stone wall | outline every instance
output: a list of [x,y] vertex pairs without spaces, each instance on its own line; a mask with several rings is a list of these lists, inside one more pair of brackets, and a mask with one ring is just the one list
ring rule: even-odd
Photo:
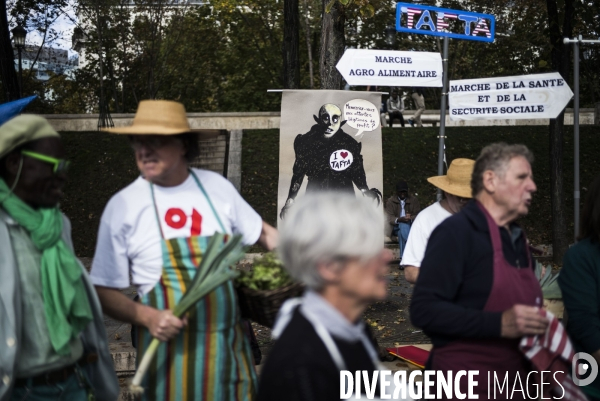
[[[280,128],[280,112],[232,112],[230,113],[187,113],[191,129],[227,130],[264,129]],[[48,119],[53,127],[59,131],[97,131],[98,114],[61,115],[42,115]],[[506,120],[451,121],[447,115],[446,126],[478,126],[511,125],[548,125],[549,119]],[[112,114],[112,119],[116,127],[130,125],[133,119],[134,114]],[[594,124],[594,108],[580,109],[580,124]],[[423,115],[426,120],[439,122],[439,110],[425,110]],[[565,125],[573,125],[573,109],[566,109],[565,116]],[[404,114],[405,118],[411,118],[414,112],[413,110],[407,110]]]

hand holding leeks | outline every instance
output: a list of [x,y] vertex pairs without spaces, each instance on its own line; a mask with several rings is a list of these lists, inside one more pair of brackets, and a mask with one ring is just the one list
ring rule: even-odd
[[[201,299],[221,285],[237,276],[238,272],[233,268],[234,264],[244,256],[244,250],[241,236],[234,236],[221,248],[225,238],[224,234],[216,233],[210,239],[208,245],[196,274],[189,287],[179,302],[172,311],[175,317],[180,318]],[[151,342],[138,365],[138,369],[130,385],[130,391],[138,394],[143,392],[141,385],[142,380],[152,361],[161,342],[155,337]]]

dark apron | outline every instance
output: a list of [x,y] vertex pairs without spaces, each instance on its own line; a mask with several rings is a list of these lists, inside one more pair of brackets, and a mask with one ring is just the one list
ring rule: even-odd
[[[479,395],[479,399],[488,399],[488,371],[492,386],[495,372],[501,386],[508,371],[508,393],[512,391],[517,372],[520,376],[522,385],[525,391],[527,375],[530,370],[530,364],[519,348],[520,339],[507,339],[498,337],[487,339],[471,339],[457,340],[441,347],[434,347],[430,359],[431,370],[452,371],[453,375],[460,370],[479,370],[479,375],[474,377],[478,384],[475,388],[474,393]],[[489,214],[478,201],[477,204],[484,214],[488,224],[493,250],[493,283],[489,297],[483,310],[490,312],[502,312],[511,308],[517,304],[541,307],[543,297],[539,283],[533,272],[531,258],[528,251],[528,266],[521,268],[515,268],[506,261],[503,254],[500,229]],[[461,392],[466,394],[468,387],[467,377],[463,376],[460,384]],[[523,393],[515,390],[513,400],[522,399]],[[497,386],[496,399],[504,399]],[[493,386],[489,387],[493,399]],[[505,386],[503,395],[507,395]]]

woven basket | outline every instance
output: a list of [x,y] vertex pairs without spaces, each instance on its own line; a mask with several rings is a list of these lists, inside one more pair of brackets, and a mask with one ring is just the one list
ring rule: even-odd
[[242,318],[248,319],[267,327],[272,328],[278,312],[283,303],[288,299],[301,296],[304,290],[304,285],[297,283],[293,283],[287,286],[272,290],[257,290],[251,289],[245,286],[238,286],[237,291]]

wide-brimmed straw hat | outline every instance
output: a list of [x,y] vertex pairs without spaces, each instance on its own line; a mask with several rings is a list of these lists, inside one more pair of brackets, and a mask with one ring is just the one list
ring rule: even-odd
[[160,100],[144,100],[139,103],[133,122],[131,126],[110,128],[104,130],[111,133],[133,135],[173,135],[191,132],[183,104],[174,101]]
[[474,160],[462,158],[453,159],[446,175],[430,177],[427,179],[430,183],[444,191],[453,195],[465,198],[472,198],[471,179],[475,162]]

